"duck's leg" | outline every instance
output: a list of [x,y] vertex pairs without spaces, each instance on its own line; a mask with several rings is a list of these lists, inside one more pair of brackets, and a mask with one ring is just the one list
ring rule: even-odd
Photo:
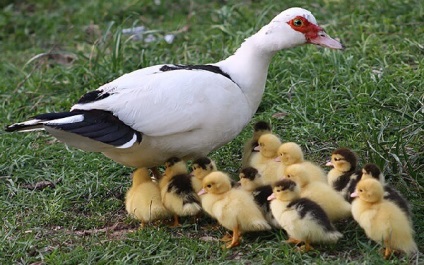
[[227,242],[231,241],[232,240],[232,236],[229,232],[225,232],[227,233],[220,239],[220,241]]
[[237,246],[241,243],[239,241],[240,237],[240,233],[238,225],[236,225],[233,230],[233,234],[231,243],[226,246],[227,249]]
[[391,249],[390,244],[390,238],[388,238],[384,240],[385,249],[384,254],[384,259],[389,259],[391,255],[392,255],[394,251]]
[[290,238],[286,240],[286,243],[290,244],[294,244],[296,245],[302,242],[302,241],[299,240],[291,237],[288,237]]
[[311,250],[313,250],[313,248],[310,244],[310,241],[309,240],[305,240],[305,245],[301,247],[300,248],[301,251],[303,252],[307,252]]
[[174,221],[173,225],[170,226],[173,227],[177,227],[182,225],[179,223],[179,218],[177,214],[174,214]]
[[143,221],[141,221],[139,228],[139,230],[143,229],[146,225],[147,224]]

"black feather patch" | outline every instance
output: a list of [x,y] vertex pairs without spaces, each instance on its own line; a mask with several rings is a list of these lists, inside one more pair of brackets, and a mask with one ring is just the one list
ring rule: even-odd
[[349,183],[351,179],[349,178],[356,172],[354,171],[348,171],[350,172],[345,172],[345,173],[338,177],[336,181],[334,181],[333,186],[333,188],[337,191],[341,191],[348,186]]
[[207,166],[211,164],[212,162],[212,160],[210,158],[206,157],[201,157],[193,161],[193,165],[196,165],[200,167],[204,170],[207,170]]
[[363,168],[364,170],[374,178],[378,180],[381,173],[381,171],[377,165],[373,164],[366,164]]
[[409,204],[408,203],[402,196],[398,191],[391,187],[387,185],[385,185],[384,188],[385,194],[384,199],[388,200],[394,203],[409,217],[413,216],[412,215],[412,212]]
[[95,90],[87,93],[82,96],[77,103],[79,104],[83,104],[92,102],[100,100],[106,98],[111,95],[111,94],[107,92],[105,94],[103,91],[99,90]]
[[251,167],[247,167],[243,169],[242,169],[240,173],[242,174],[241,176],[248,179],[253,181],[257,176],[258,174],[258,170],[255,168]]
[[177,163],[183,160],[179,159],[181,158],[175,157],[170,157],[172,158],[168,158],[165,162],[165,166],[167,167],[171,167],[175,165]]
[[344,159],[345,160],[350,163],[351,167],[350,170],[355,170],[357,166],[357,158],[356,154],[349,149],[347,148],[338,148],[332,152],[332,155],[338,154],[342,156]]
[[[52,120],[52,123],[45,125],[49,127],[62,130],[73,133],[107,144],[115,146],[120,146],[132,140],[134,133],[137,138],[137,142],[141,143],[142,137],[141,133],[134,130],[132,128],[125,124],[110,112],[99,110],[75,110],[71,112],[42,114],[34,117],[35,119],[46,120]],[[69,123],[65,124],[54,124],[54,120],[78,115],[83,115],[84,119],[80,122]]]
[[271,127],[270,124],[264,121],[260,121],[256,123],[255,123],[254,127],[254,131],[256,132],[261,131],[271,131]]
[[294,208],[299,214],[301,219],[302,219],[308,214],[322,226],[327,232],[337,231],[331,223],[326,213],[325,212],[318,204],[311,200],[306,198],[300,198],[295,200],[294,200],[287,205],[287,208]]
[[272,202],[268,200],[268,198],[273,192],[272,186],[270,185],[267,185],[256,188],[252,193],[255,201],[260,207],[264,209],[268,212],[270,211],[270,202]]
[[178,195],[182,197],[183,197],[183,204],[192,203],[196,203],[200,204],[200,203],[192,187],[191,176],[187,174],[179,174],[174,176],[173,176],[168,185],[167,193],[168,192],[174,192]]
[[159,70],[163,72],[177,70],[203,70],[219,74],[229,79],[234,83],[237,84],[231,79],[230,75],[223,71],[222,70],[222,69],[217,66],[211,65],[184,65],[176,64],[174,65],[166,65],[162,66]]

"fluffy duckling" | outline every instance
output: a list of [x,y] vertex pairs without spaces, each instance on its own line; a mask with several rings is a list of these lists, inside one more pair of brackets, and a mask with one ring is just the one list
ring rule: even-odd
[[272,185],[264,185],[262,181],[262,177],[254,167],[248,167],[243,169],[239,175],[240,179],[239,183],[240,183],[242,189],[252,193],[255,202],[259,207],[266,219],[272,226],[277,228],[281,228],[279,224],[275,219],[272,214],[270,207],[270,202],[267,198],[272,194]]
[[371,239],[379,243],[383,243],[385,249],[384,258],[389,258],[393,251],[404,251],[407,255],[418,252],[417,246],[413,238],[414,232],[410,220],[400,208],[395,204],[383,198],[384,194],[384,190],[382,185],[377,179],[365,179],[358,182],[355,192],[350,196],[359,197],[352,202],[352,214],[354,218],[364,230],[367,236]]
[[171,216],[170,212],[165,207],[162,202],[160,191],[158,184],[153,182],[149,174],[148,169],[144,168],[139,168],[132,174],[132,185],[125,195],[125,208],[128,213],[135,218],[141,221],[141,228],[145,226],[148,223],[156,220],[165,219]]
[[365,165],[362,170],[362,179],[374,178],[379,181],[383,185],[384,191],[384,199],[388,200],[396,204],[400,209],[404,211],[408,218],[412,218],[412,211],[410,206],[406,199],[400,194],[400,192],[385,183],[385,179],[380,169],[377,165],[369,163]]
[[217,169],[216,165],[214,161],[207,157],[202,157],[193,161],[191,175],[193,176],[192,181],[193,188],[196,193],[200,191],[203,188],[202,183],[204,177],[210,173],[217,170]]
[[297,144],[293,142],[286,142],[279,146],[277,153],[278,156],[276,160],[281,162],[280,166],[278,170],[278,174],[283,174],[285,168],[291,165],[296,164],[302,164],[303,168],[304,166],[310,174],[312,180],[319,181],[327,183],[327,179],[326,174],[323,169],[322,169],[317,165],[309,161],[304,160],[304,156],[301,147]]
[[219,222],[225,228],[233,231],[232,240],[226,247],[229,248],[239,245],[240,236],[243,232],[269,230],[271,228],[254,201],[252,195],[245,191],[240,189],[232,189],[230,178],[227,174],[219,171],[215,171],[206,176],[203,181],[203,189],[198,193],[202,198],[202,206],[205,211]]
[[256,123],[255,123],[254,127],[253,136],[249,139],[246,142],[243,149],[242,160],[242,168],[244,168],[248,166],[251,158],[252,153],[259,152],[254,150],[258,145],[258,138],[264,134],[271,133],[271,125],[268,123],[264,121],[260,121]]
[[331,161],[326,164],[328,166],[333,166],[334,168],[329,171],[327,175],[328,184],[341,194],[345,199],[346,201],[350,202],[353,200],[350,195],[355,189],[357,183],[361,177],[361,172],[357,168],[357,158],[356,154],[349,149],[345,148],[338,148],[332,152]]
[[310,172],[301,164],[294,164],[287,167],[285,171],[284,177],[293,181],[299,186],[300,190],[301,197],[310,199],[314,201],[320,205],[326,213],[331,221],[333,221],[349,217],[351,214],[351,205],[337,192],[333,189],[327,184],[320,181],[312,181]]
[[264,184],[271,184],[279,179],[279,177],[277,173],[280,163],[277,163],[275,160],[277,156],[277,151],[280,145],[281,145],[281,141],[278,136],[270,133],[261,135],[258,140],[258,146],[254,149],[260,152],[252,156],[249,164],[250,166],[256,168],[261,175],[263,180]]
[[161,179],[159,184],[163,203],[168,210],[174,215],[174,227],[180,225],[178,216],[193,216],[197,214],[201,211],[200,199],[194,191],[192,184],[192,178],[188,173],[186,163],[180,159],[175,157],[172,157],[166,161],[165,165],[166,167],[164,176]]
[[319,242],[328,242],[335,243],[338,239],[342,237],[342,234],[335,229],[324,210],[315,202],[307,198],[300,198],[300,190],[298,186],[294,181],[287,179],[283,179],[273,184],[273,193],[268,198],[271,202],[271,206],[272,214],[289,236],[288,243],[293,243],[298,244],[302,242],[305,242],[304,250],[308,252],[311,248],[310,243]]

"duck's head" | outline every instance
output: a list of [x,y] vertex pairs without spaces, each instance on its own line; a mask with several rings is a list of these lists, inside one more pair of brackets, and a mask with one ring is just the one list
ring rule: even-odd
[[351,194],[351,197],[358,197],[362,200],[367,202],[372,203],[378,202],[382,200],[384,195],[384,190],[382,184],[377,180],[373,178],[368,178],[370,179],[364,179],[358,182],[354,193]]
[[277,153],[278,157],[277,157],[276,161],[280,161],[286,166],[288,166],[297,163],[303,162],[304,159],[303,154],[301,147],[297,144],[293,142],[288,142],[281,145],[280,145],[277,151]]
[[361,179],[366,179],[373,178],[379,181],[384,185],[385,180],[383,175],[380,169],[377,165],[370,163],[368,164],[366,164],[362,169],[362,174]]
[[252,191],[259,186],[263,185],[262,183],[261,176],[258,171],[258,170],[252,167],[247,167],[243,169],[242,169],[239,175],[240,180],[239,181],[240,184],[243,189],[247,191]]
[[231,189],[231,184],[230,177],[226,174],[220,171],[216,171],[209,174],[203,179],[202,183],[203,189],[199,191],[198,195],[202,195],[206,193],[215,194],[221,194],[227,192]]
[[310,181],[310,177],[306,169],[300,164],[294,164],[285,168],[284,173],[284,178],[287,179],[294,181],[299,187],[303,187],[309,183]]
[[186,163],[181,159],[177,157],[171,157],[165,161],[165,176],[171,176],[179,174],[187,174],[188,172]]
[[266,157],[267,158],[273,158],[277,155],[277,151],[281,143],[280,139],[275,135],[270,133],[261,136],[258,140],[258,145],[257,150],[259,150],[262,156]]
[[217,170],[217,169],[216,165],[214,161],[207,157],[201,157],[193,161],[191,174],[195,177],[200,180],[203,180],[204,177],[210,173]]
[[300,197],[300,190],[297,184],[293,181],[289,179],[284,179],[279,181],[278,181],[273,184],[273,194],[268,197],[268,200],[279,199],[277,200],[286,201],[291,201]]
[[341,172],[348,172],[356,169],[357,163],[357,158],[356,154],[349,149],[347,148],[338,148],[332,152],[331,158],[331,162],[330,162],[325,165],[330,166],[332,166],[337,170]]
[[335,49],[342,49],[343,47],[341,43],[327,35],[323,29],[318,24],[311,12],[302,8],[294,7],[286,10],[277,15],[270,23],[262,28],[258,33],[259,36],[258,43],[264,50],[268,50],[270,52],[275,52],[285,48],[289,48],[308,43],[330,48]]

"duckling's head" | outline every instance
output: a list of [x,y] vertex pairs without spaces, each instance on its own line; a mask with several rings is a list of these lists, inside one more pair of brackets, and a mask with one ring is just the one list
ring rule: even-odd
[[218,170],[214,161],[207,157],[201,157],[193,161],[192,168],[192,173],[190,173],[198,179],[201,180],[207,175],[212,172]]
[[278,181],[273,184],[273,194],[268,197],[268,200],[279,199],[277,200],[286,201],[291,201],[300,198],[300,189],[298,185],[293,181],[289,179],[284,179],[279,181]]
[[171,157],[165,161],[165,175],[168,176],[174,176],[178,174],[187,174],[188,172],[186,163],[181,159],[177,157]]
[[240,184],[243,189],[247,191],[252,191],[259,186],[263,185],[262,182],[261,176],[256,168],[251,167],[247,167],[243,169],[242,169],[239,175],[240,180],[239,181]]
[[301,188],[308,184],[310,181],[310,177],[306,169],[300,164],[294,164],[285,168],[284,173],[284,177],[285,179],[289,179],[295,182]]
[[268,133],[259,137],[258,142],[259,146],[259,150],[262,156],[266,157],[267,158],[272,158],[276,157],[278,148],[281,144],[281,142],[279,138],[275,135],[270,133]]
[[362,175],[361,179],[366,179],[373,178],[381,182],[382,185],[384,185],[385,180],[383,175],[381,171],[377,165],[370,163],[368,164],[366,164],[362,169]]
[[279,160],[286,166],[288,166],[297,163],[303,162],[304,159],[303,154],[301,147],[297,144],[293,142],[288,142],[281,145],[280,145],[277,151],[277,153],[280,159]]
[[384,189],[381,183],[377,180],[373,178],[367,178],[369,179],[364,179],[358,182],[356,188],[355,192],[351,194],[351,197],[358,197],[362,200],[367,202],[372,203],[378,202],[382,200],[384,195]]
[[338,171],[343,172],[348,172],[356,169],[357,163],[357,158],[356,154],[349,149],[347,148],[338,148],[332,152],[330,166],[334,166]]
[[133,186],[136,186],[142,183],[152,181],[151,177],[147,168],[137,168],[139,169],[135,170],[133,174],[132,173]]
[[231,189],[231,182],[230,177],[226,174],[220,171],[214,171],[206,176],[203,180],[202,183],[203,189],[197,194],[201,195],[206,193],[215,194],[221,194],[227,192]]

